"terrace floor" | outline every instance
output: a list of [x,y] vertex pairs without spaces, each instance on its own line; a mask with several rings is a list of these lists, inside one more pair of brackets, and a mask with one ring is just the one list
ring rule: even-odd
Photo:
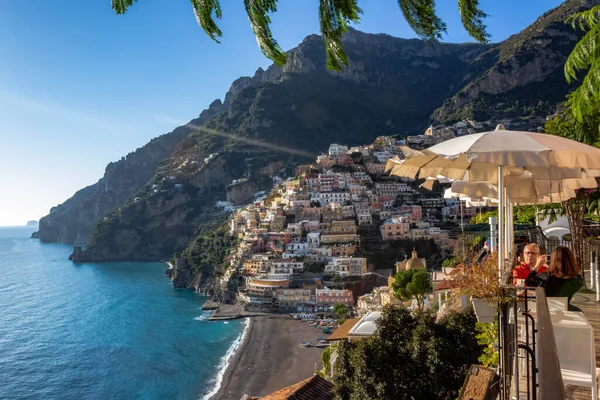
[[[572,298],[572,303],[581,308],[589,322],[591,323],[594,329],[595,349],[597,367],[600,366],[600,303],[596,302],[596,294],[586,294],[578,293]],[[571,399],[578,400],[587,400],[591,399],[591,389],[569,387],[567,391],[567,395],[572,395]]]

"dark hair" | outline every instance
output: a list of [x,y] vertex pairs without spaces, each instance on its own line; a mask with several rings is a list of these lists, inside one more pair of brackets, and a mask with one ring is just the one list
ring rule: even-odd
[[572,252],[569,248],[565,247],[558,247],[552,252],[550,261],[549,270],[550,274],[558,277],[565,278],[573,278],[579,274],[579,267]]

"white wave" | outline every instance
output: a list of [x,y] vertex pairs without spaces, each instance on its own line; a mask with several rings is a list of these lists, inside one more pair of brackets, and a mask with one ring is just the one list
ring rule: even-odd
[[225,355],[221,359],[218,367],[219,371],[215,379],[210,381],[209,383],[214,385],[211,390],[200,399],[202,400],[210,400],[216,395],[220,388],[223,380],[224,375],[227,370],[232,359],[236,351],[245,340],[249,330],[250,324],[250,320],[248,317],[244,322],[244,328],[242,332],[238,338],[234,341]]
[[199,316],[195,318],[194,319],[198,321],[207,321],[210,317],[212,313],[212,311],[205,311]]

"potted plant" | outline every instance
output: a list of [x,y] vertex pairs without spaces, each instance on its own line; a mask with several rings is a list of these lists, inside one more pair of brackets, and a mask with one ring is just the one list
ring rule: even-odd
[[497,309],[497,303],[501,300],[502,292],[498,275],[498,260],[495,252],[487,257],[481,262],[468,265],[462,264],[454,278],[455,286],[461,294],[470,296],[478,321],[485,323],[494,322]]

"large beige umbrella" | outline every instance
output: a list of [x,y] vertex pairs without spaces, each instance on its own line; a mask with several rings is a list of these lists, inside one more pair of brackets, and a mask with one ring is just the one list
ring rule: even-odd
[[[438,177],[442,177],[454,180],[462,180],[470,182],[485,182],[498,183],[498,165],[486,162],[469,162],[466,155],[462,155],[456,158],[446,158],[441,155],[433,154],[428,150],[414,151],[408,153],[413,157],[402,160],[397,157],[389,159],[386,164],[386,169],[393,175],[405,177],[412,179]],[[552,166],[535,166],[519,167],[503,166],[503,176],[519,176],[526,174],[538,180],[556,180],[571,179],[600,176],[600,170],[594,169],[583,169],[579,166],[574,166],[569,168]]]
[[[600,150],[565,138],[530,132],[506,131],[500,124],[495,131],[474,134],[452,139],[422,151],[402,148],[407,160],[390,159],[387,164],[387,168],[394,175],[412,178],[422,178],[442,176],[449,178],[474,182],[494,182],[501,189],[497,196],[499,203],[499,226],[504,226],[504,207],[508,199],[505,189],[507,180],[512,176],[530,177],[536,180],[550,180],[556,183],[538,184],[539,194],[547,197],[554,192],[560,195],[554,197],[563,198],[574,193],[574,189],[565,188],[563,181],[569,179],[582,179],[597,175],[600,164]],[[499,228],[499,266],[501,270],[503,259],[503,248],[507,232]]]
[[[593,188],[598,186],[596,178],[588,178],[556,180],[538,180],[527,174],[518,176],[512,175],[505,177],[505,188],[509,202],[517,204],[545,204],[551,202],[559,202],[575,196],[575,190],[585,188]],[[472,198],[481,198],[498,199],[498,189],[497,185],[489,182],[477,182],[453,181],[451,188],[453,192],[463,194]]]
[[500,125],[493,131],[473,134],[460,137],[435,145],[428,149],[431,152],[449,158],[457,159],[464,154],[468,162],[483,162],[508,167],[530,167],[534,166],[547,167],[598,169],[600,165],[600,149],[590,146],[562,137],[532,132],[512,131],[504,130],[504,126]]

